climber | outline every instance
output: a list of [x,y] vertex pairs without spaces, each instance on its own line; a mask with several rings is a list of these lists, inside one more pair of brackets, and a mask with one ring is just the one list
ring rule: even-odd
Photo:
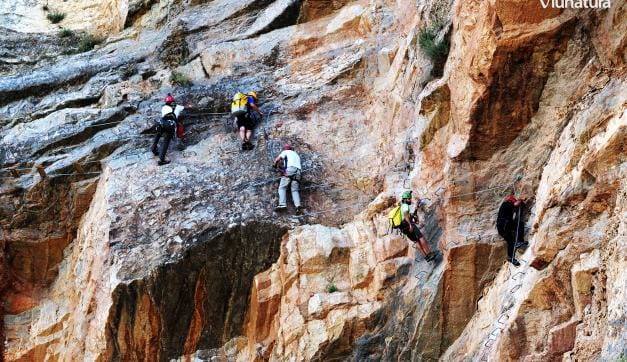
[[239,136],[242,142],[242,150],[252,150],[253,146],[251,142],[252,131],[263,114],[256,104],[258,99],[255,91],[249,91],[251,92],[243,93],[239,92],[234,95],[231,107],[231,112],[236,118],[237,128],[239,132]]
[[417,207],[411,215],[410,212],[410,208],[412,196],[412,191],[404,191],[401,195],[401,201],[400,205],[393,209],[390,213],[390,223],[393,228],[399,228],[410,240],[414,242],[415,247],[419,250],[427,262],[433,261],[436,257],[437,253],[431,251],[426,240],[420,231],[417,222],[418,224]]
[[274,161],[273,167],[280,169],[282,175],[278,191],[279,195],[279,204],[275,209],[275,211],[282,211],[287,209],[287,189],[291,184],[292,200],[296,208],[296,211],[299,215],[302,211],[299,192],[299,186],[301,179],[301,161],[299,155],[293,150],[292,146],[288,144],[283,147],[283,150]]
[[[156,123],[156,134],[151,150],[154,155],[159,157],[158,165],[164,165],[170,163],[170,160],[165,158],[170,142],[176,132],[179,142],[182,142],[183,131],[183,127],[180,115],[183,110],[192,106],[185,106],[177,105],[173,96],[169,92],[165,99],[165,103],[161,110],[161,118]],[[159,151],[158,150],[159,139],[163,136],[163,142]]]
[[522,224],[521,219],[522,210],[526,199],[522,197],[518,199],[513,195],[509,195],[504,200],[499,209],[496,224],[498,232],[507,242],[507,254],[508,260],[515,266],[521,265],[515,257],[516,249],[520,248],[525,249],[528,245],[528,243],[524,241],[524,224]]

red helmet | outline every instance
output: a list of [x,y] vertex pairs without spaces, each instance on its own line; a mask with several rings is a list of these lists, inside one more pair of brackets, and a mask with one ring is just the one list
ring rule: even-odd
[[174,103],[175,101],[174,97],[169,93],[168,94],[165,99],[165,103],[168,104],[170,103]]
[[284,146],[283,149],[284,150],[292,150],[292,146],[289,144],[288,144]]
[[505,199],[506,202],[510,202],[515,203],[517,201],[516,197],[512,195],[508,195]]

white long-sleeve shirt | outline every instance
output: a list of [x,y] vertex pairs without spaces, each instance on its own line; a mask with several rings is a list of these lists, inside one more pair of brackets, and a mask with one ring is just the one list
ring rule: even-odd
[[181,113],[184,109],[184,107],[180,105],[176,105],[174,108],[174,110],[171,106],[167,105],[164,105],[161,110],[162,117],[163,117],[168,114],[173,112],[177,118],[178,119]]
[[302,169],[301,165],[301,161],[299,156],[295,151],[291,150],[285,150],[280,153],[279,157],[283,159],[287,159],[286,166],[287,168],[292,167],[299,168],[297,169]]

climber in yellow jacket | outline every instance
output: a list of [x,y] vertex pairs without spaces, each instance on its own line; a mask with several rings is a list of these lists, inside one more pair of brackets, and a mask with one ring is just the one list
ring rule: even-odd
[[412,195],[412,191],[404,191],[401,195],[401,204],[390,213],[390,223],[393,228],[399,228],[401,232],[414,242],[415,247],[419,250],[427,262],[433,261],[437,255],[437,253],[431,251],[425,238],[422,233],[421,233],[417,224],[418,218],[416,211],[412,214],[410,210]]
[[242,144],[242,150],[253,150],[253,145],[251,141],[253,129],[259,121],[264,115],[257,105],[257,93],[253,91],[250,91],[246,93],[239,92],[233,97],[233,101],[231,105],[231,113],[235,118],[237,127]]

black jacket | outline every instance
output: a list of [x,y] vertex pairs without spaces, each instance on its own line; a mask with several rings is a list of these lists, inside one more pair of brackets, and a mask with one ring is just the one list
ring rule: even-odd
[[509,201],[504,201],[501,205],[498,212],[497,220],[496,224],[497,228],[510,230],[514,230],[517,225],[517,221],[514,217],[518,212],[518,208],[523,206],[522,202],[519,207],[516,207],[513,202]]

